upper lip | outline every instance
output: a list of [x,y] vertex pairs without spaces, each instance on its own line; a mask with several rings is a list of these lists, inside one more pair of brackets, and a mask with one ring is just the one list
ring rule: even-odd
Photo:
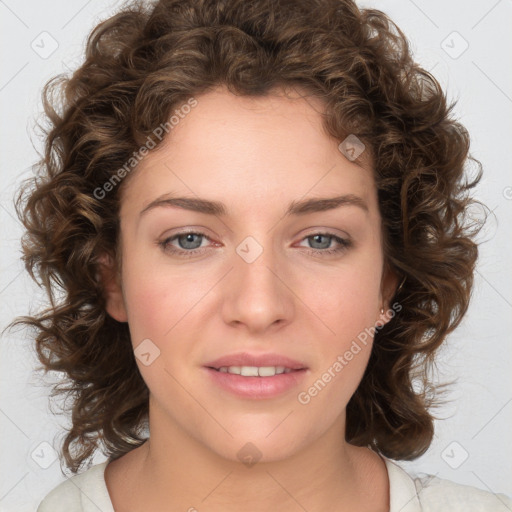
[[307,365],[283,355],[271,353],[263,354],[250,354],[245,352],[243,353],[236,353],[223,356],[208,363],[204,366],[218,369],[222,367],[239,366],[265,367],[280,366],[294,370],[298,370],[307,368]]

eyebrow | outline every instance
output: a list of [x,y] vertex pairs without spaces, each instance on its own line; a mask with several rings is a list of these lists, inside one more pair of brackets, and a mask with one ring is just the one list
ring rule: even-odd
[[[362,198],[353,194],[347,194],[338,196],[326,198],[312,198],[291,202],[286,211],[285,216],[295,215],[298,216],[310,213],[326,211],[338,208],[342,206],[355,206],[360,208],[367,212],[369,211],[367,204]],[[142,209],[140,216],[157,207],[174,207],[197,212],[209,215],[221,216],[225,216],[229,213],[226,207],[222,202],[193,197],[177,197],[167,194],[154,200]]]

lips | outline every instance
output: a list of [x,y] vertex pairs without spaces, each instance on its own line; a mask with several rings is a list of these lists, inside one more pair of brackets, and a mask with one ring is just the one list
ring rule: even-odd
[[277,398],[290,393],[303,384],[304,380],[309,373],[307,365],[303,362],[281,354],[270,353],[264,354],[253,354],[242,352],[223,356],[207,363],[203,368],[207,377],[217,388],[241,399],[262,400]]
[[307,369],[307,365],[302,362],[280,354],[274,354],[270,353],[266,354],[250,354],[245,352],[243,353],[237,353],[223,356],[207,363],[203,366],[217,370],[224,367],[283,367],[292,370],[298,370]]

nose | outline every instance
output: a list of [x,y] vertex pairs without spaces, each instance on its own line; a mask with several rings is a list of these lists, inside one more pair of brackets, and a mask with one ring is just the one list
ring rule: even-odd
[[247,331],[253,333],[262,333],[274,328],[281,327],[291,322],[295,311],[294,300],[294,295],[289,283],[291,279],[286,273],[284,266],[279,264],[281,260],[272,249],[270,243],[264,246],[250,237],[241,243],[233,257],[233,267],[222,283],[223,289],[222,316],[225,323],[234,326],[244,326]]

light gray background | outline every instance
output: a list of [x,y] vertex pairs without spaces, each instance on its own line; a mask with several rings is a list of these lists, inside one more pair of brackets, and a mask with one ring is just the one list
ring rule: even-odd
[[[481,237],[482,244],[472,305],[462,325],[448,340],[440,356],[438,367],[439,379],[459,378],[449,396],[451,402],[436,413],[444,420],[437,422],[435,440],[426,454],[415,461],[401,464],[407,471],[428,473],[495,492],[512,493],[511,443],[512,405],[511,373],[512,289],[511,255],[512,185],[511,161],[512,77],[511,55],[512,43],[512,0],[414,0],[359,1],[361,7],[373,7],[388,13],[409,38],[417,60],[438,78],[451,99],[459,98],[455,113],[472,135],[472,153],[484,164],[485,176],[476,194],[495,213]],[[61,0],[50,2],[0,0],[1,73],[0,78],[0,152],[1,156],[0,219],[1,240],[0,263],[0,329],[17,316],[37,307],[43,297],[24,272],[19,257],[20,224],[15,217],[12,198],[20,180],[29,175],[32,166],[42,145],[33,132],[36,117],[41,110],[40,90],[46,80],[79,64],[86,36],[94,25],[112,13],[120,2],[100,0],[78,1]],[[0,469],[0,511],[33,512],[44,495],[64,479],[53,449],[62,437],[61,426],[68,423],[68,419],[52,415],[48,407],[48,386],[33,369],[37,364],[27,332],[11,332],[1,336]],[[96,454],[95,464],[106,460],[102,454]]]

